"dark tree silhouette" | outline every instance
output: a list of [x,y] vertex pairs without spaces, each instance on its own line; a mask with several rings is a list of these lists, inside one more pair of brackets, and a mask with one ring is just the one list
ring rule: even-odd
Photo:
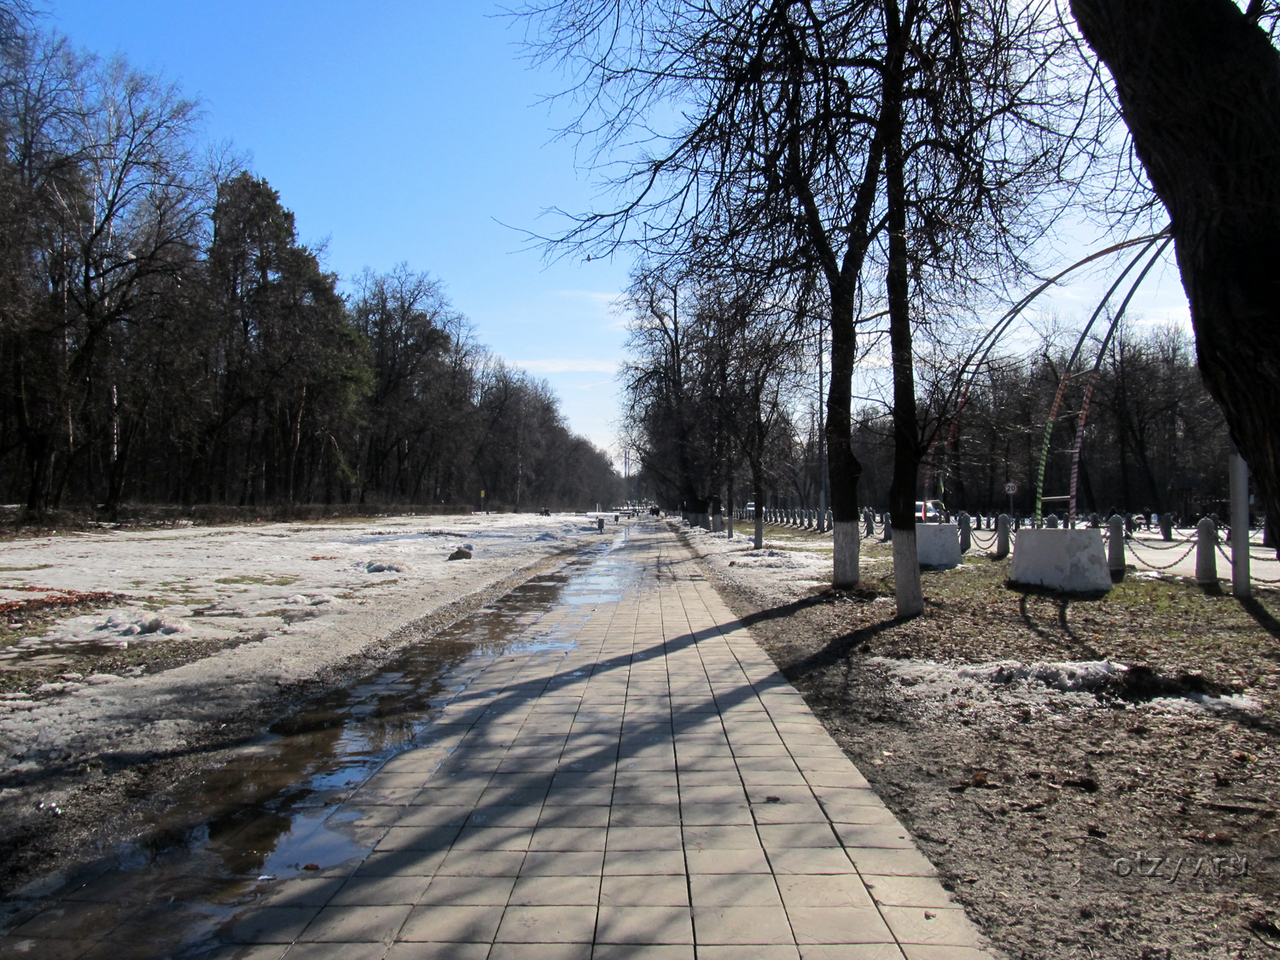
[[1229,0],[1072,0],[1071,8],[1085,38],[1110,71],[1135,150],[1157,195],[1169,212],[1182,282],[1190,305],[1202,377],[1224,411],[1231,433],[1252,471],[1272,529],[1280,522],[1280,55],[1258,22],[1264,8],[1255,0],[1244,12]]

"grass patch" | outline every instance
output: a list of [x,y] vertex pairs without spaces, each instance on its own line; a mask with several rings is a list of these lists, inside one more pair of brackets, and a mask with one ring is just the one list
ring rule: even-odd
[[225,585],[253,585],[278,586],[288,586],[298,581],[300,577],[292,575],[262,576],[241,575],[230,577],[219,578],[214,582]]

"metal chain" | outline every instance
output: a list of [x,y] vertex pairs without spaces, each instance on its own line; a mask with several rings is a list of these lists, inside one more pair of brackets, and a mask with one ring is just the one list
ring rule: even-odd
[[1150,541],[1142,540],[1135,538],[1131,538],[1133,544],[1136,545],[1140,544],[1145,548],[1159,551],[1176,549],[1188,543],[1193,544],[1197,543],[1197,538],[1192,537],[1179,540],[1175,540],[1163,545],[1158,545]]
[[[1255,575],[1251,568],[1250,573],[1250,582],[1254,581],[1262,583],[1280,583],[1280,577],[1276,578],[1267,578]],[[1232,563],[1232,556],[1226,551],[1221,543],[1216,544],[1218,551],[1227,563]]]
[[1147,568],[1155,570],[1168,570],[1185,560],[1195,548],[1197,543],[1190,541],[1190,544],[1183,554],[1172,562],[1166,565],[1160,565],[1154,564],[1138,556],[1135,550],[1131,548],[1129,552],[1134,558],[1137,561]]

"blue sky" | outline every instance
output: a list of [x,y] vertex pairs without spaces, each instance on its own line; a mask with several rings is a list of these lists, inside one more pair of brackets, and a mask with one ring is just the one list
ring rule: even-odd
[[550,231],[554,220],[539,215],[547,208],[586,209],[595,195],[587,178],[576,170],[572,145],[552,140],[557,120],[539,100],[562,85],[555,73],[533,73],[519,55],[520,28],[494,15],[498,7],[464,0],[347,0],[44,0],[45,22],[96,54],[124,54],[134,65],[165,76],[205,102],[206,136],[252,154],[254,172],[268,180],[295,214],[300,235],[309,245],[327,240],[326,266],[349,278],[367,266],[382,272],[402,261],[442,279],[455,306],[473,320],[480,340],[503,357],[550,381],[573,430],[611,448],[616,410],[614,371],[623,354],[624,330],[609,306],[626,283],[629,262],[564,262],[548,267],[511,226]]
[[[349,278],[367,266],[384,272],[402,261],[442,279],[456,307],[471,318],[481,341],[504,358],[551,382],[572,428],[606,449],[613,449],[618,392],[613,373],[623,356],[623,319],[610,308],[626,281],[628,262],[561,262],[548,267],[512,227],[554,232],[556,219],[539,215],[550,206],[583,212],[596,198],[589,177],[576,166],[573,145],[554,139],[554,129],[569,117],[552,112],[541,98],[563,87],[561,76],[531,71],[519,55],[520,26],[500,17],[488,0],[343,0],[44,0],[48,24],[99,54],[123,53],[137,66],[164,75],[204,101],[207,137],[252,153],[254,171],[275,186],[307,243],[327,242],[326,266]],[[1188,322],[1186,302],[1174,271],[1166,268],[1129,308],[1138,322]],[[1097,273],[1045,300],[1043,307],[1069,325],[1086,317],[1108,282]],[[1062,264],[1093,247],[1094,230],[1080,228],[1062,244]],[[870,368],[861,389],[871,392],[878,373]]]

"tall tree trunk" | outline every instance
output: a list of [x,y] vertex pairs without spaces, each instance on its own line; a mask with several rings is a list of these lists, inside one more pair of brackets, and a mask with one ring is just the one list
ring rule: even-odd
[[[863,468],[852,448],[852,378],[855,356],[854,298],[850,282],[843,279],[832,288],[831,345],[831,377],[827,401],[826,430],[829,480],[833,521],[833,588],[847,588],[858,584],[861,539],[858,521],[858,487]],[[758,512],[762,502],[758,491],[756,503]]]
[[1280,56],[1255,20],[1263,5],[1252,0],[1247,14],[1229,0],[1072,0],[1071,7],[1083,35],[1112,73],[1136,152],[1171,219],[1179,267],[1195,330],[1201,375],[1225,414],[1232,435],[1254,475],[1270,523],[1280,522],[1280,268]]
[[894,53],[885,69],[882,107],[886,181],[885,190],[888,236],[888,267],[886,279],[893,381],[894,471],[890,487],[890,497],[896,605],[899,618],[919,616],[924,610],[916,537],[915,497],[922,451],[915,397],[906,228],[906,196],[902,120],[903,81],[902,70],[904,32],[894,0],[886,2],[887,38]]

